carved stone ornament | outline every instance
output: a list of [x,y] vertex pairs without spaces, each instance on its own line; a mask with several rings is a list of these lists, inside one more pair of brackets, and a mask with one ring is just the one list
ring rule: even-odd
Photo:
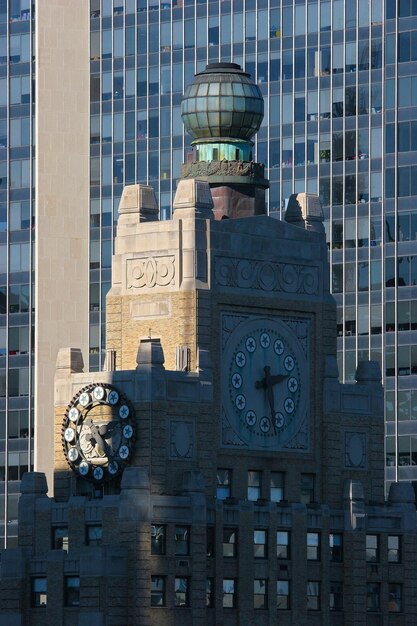
[[367,463],[367,442],[366,433],[362,432],[345,432],[345,468],[366,469]]
[[319,276],[317,267],[296,264],[274,263],[275,262],[225,257],[215,257],[215,280],[217,284],[225,287],[252,290],[259,290],[265,292],[280,292],[293,294],[298,293],[310,295],[319,295]]
[[264,164],[251,161],[233,161],[224,160],[220,161],[194,161],[191,163],[186,163],[182,164],[181,179],[215,176],[239,176],[259,179],[264,177]]
[[194,426],[192,421],[171,420],[170,425],[170,458],[189,460],[194,457]]
[[157,286],[163,287],[175,284],[175,258],[173,254],[169,256],[151,257],[144,258],[128,259],[126,265],[126,289],[141,289],[146,288],[151,289]]

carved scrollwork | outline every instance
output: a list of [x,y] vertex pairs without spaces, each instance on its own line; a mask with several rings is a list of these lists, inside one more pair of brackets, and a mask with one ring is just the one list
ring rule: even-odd
[[215,262],[215,280],[218,285],[242,289],[257,290],[268,292],[301,293],[312,295],[317,295],[319,291],[319,281],[318,268],[314,267],[295,264],[276,263],[265,261],[224,257],[216,257]]
[[127,274],[126,287],[129,289],[153,288],[156,286],[162,287],[174,284],[175,276],[175,256],[162,256],[160,257],[152,257],[140,259],[128,259],[126,268]]
[[183,163],[181,171],[181,178],[195,178],[219,175],[224,176],[241,176],[255,178],[264,178],[264,164],[251,161],[233,161],[224,160],[220,161],[194,161],[190,163]]

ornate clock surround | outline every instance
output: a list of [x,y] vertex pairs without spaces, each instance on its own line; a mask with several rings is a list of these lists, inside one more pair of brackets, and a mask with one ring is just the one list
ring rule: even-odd
[[62,428],[62,443],[67,461],[71,468],[78,477],[99,484],[112,480],[121,474],[133,455],[133,450],[136,437],[136,425],[133,407],[124,394],[114,386],[106,383],[96,383],[85,386],[74,395],[66,410]]
[[310,390],[310,319],[306,317],[285,315],[277,316],[264,314],[248,315],[237,313],[222,313],[221,318],[221,404],[222,427],[221,447],[270,451],[285,451],[308,452],[310,448],[309,399]]

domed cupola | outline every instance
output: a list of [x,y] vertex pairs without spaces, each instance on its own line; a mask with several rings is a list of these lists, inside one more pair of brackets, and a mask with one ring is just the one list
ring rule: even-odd
[[[264,176],[264,165],[253,161],[252,149],[253,143],[252,139],[259,129],[264,116],[264,102],[259,87],[252,81],[251,76],[235,63],[211,63],[201,72],[196,75],[194,80],[188,87],[183,99],[181,113],[184,125],[192,138],[193,153],[182,168],[182,178],[203,178],[210,183],[215,207],[214,212],[217,219],[224,216],[235,217],[265,213],[265,190],[269,185]],[[221,206],[217,198],[221,196]]]

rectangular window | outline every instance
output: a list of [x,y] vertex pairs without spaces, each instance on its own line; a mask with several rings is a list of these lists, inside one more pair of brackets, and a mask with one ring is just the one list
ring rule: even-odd
[[237,553],[237,529],[233,528],[223,528],[223,557],[228,558],[236,557]]
[[287,580],[277,580],[277,610],[288,610],[290,607],[290,582]]
[[402,585],[397,583],[389,583],[389,592],[388,611],[398,613],[402,611]]
[[161,576],[151,576],[151,607],[160,607],[165,606],[166,602],[165,598],[166,588],[166,581],[165,577]]
[[64,583],[64,602],[66,607],[78,607],[80,604],[80,576],[65,576]]
[[214,608],[215,604],[215,598],[214,593],[215,587],[214,578],[207,578],[206,585],[206,607],[209,608]]
[[46,577],[33,577],[31,580],[31,606],[35,608],[46,607],[47,605],[47,581]]
[[316,611],[320,610],[320,581],[307,581],[307,609]]
[[301,473],[300,497],[300,501],[305,504],[310,504],[308,503],[314,502],[314,497],[315,475],[313,474]]
[[190,554],[190,530],[188,526],[175,526],[175,555],[181,556],[185,556]]
[[329,607],[331,611],[339,611],[343,610],[343,584],[340,582],[330,582],[330,596],[329,601],[330,599]]
[[223,500],[231,496],[231,477],[232,471],[229,469],[217,469],[217,487],[216,496],[218,500]]
[[223,608],[236,608],[237,603],[236,600],[236,589],[237,587],[235,579],[223,579],[223,600],[222,604]]
[[372,563],[379,562],[379,536],[377,535],[370,534],[366,536],[366,561]]
[[185,577],[175,577],[175,586],[174,607],[185,607],[189,606],[189,578]]
[[254,558],[267,558],[267,530],[254,530]]
[[369,612],[373,612],[380,611],[380,583],[367,583],[367,599],[366,610]]
[[262,472],[258,471],[248,470],[248,491],[247,496],[249,501],[255,501],[261,498],[261,490]]
[[400,536],[396,535],[388,535],[388,562],[393,563],[401,563],[401,540]]
[[268,583],[267,579],[254,579],[254,609],[268,609],[267,594],[267,589]]
[[284,484],[285,476],[283,472],[271,472],[270,483],[270,500],[274,502],[281,502],[284,498]]
[[316,532],[307,532],[307,560],[320,560],[320,534]]
[[86,528],[86,541],[87,545],[92,546],[98,546],[102,545],[102,525],[88,525]]
[[343,558],[343,535],[340,533],[329,533],[330,560],[334,562],[342,562]]
[[289,559],[290,557],[289,531],[277,531],[277,559]]
[[52,549],[61,549],[68,552],[68,527],[54,527],[52,537]]
[[157,525],[153,524],[155,525],[151,525],[151,555],[166,555],[166,526],[162,525]]

